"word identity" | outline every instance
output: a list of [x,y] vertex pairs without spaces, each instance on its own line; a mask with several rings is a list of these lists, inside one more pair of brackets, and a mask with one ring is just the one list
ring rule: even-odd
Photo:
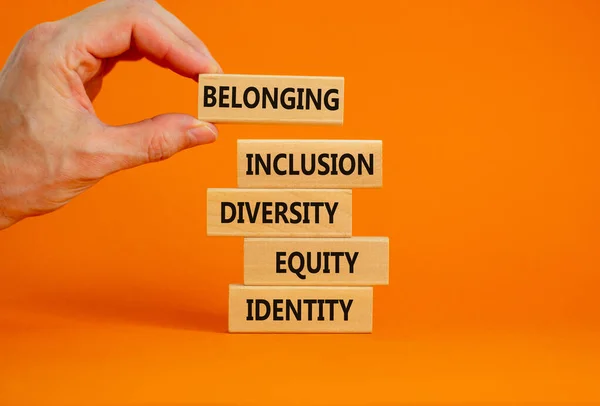
[[289,299],[277,298],[272,300],[258,299],[247,299],[247,321],[263,321],[269,319],[276,321],[288,321],[293,320],[300,321],[304,320],[309,321],[332,321],[339,320],[348,321],[353,299]]

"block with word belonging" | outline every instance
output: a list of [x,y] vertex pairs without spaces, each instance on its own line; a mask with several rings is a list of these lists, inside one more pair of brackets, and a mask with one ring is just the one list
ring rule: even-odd
[[207,236],[229,236],[298,237],[350,237],[352,232],[352,191],[339,189],[222,189],[208,188],[207,193]]
[[237,149],[238,187],[247,188],[342,188],[378,188],[382,186],[382,141],[374,140],[238,140]]
[[372,333],[373,315],[373,287],[326,287],[322,286],[304,287],[294,286],[278,287],[230,285],[229,298],[229,332],[236,333],[266,332],[327,333]]
[[349,238],[244,238],[244,285],[305,285],[369,286],[389,284],[389,239],[385,237],[353,237]]
[[337,77],[227,74],[201,74],[198,78],[199,88],[198,119],[215,123],[231,122],[248,123],[277,123],[342,125],[344,112],[344,77]]

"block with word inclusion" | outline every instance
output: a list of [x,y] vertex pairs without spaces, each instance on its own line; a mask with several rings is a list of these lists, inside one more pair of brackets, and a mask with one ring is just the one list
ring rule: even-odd
[[248,139],[237,141],[237,171],[238,187],[247,188],[381,188],[383,183],[382,166],[382,141],[377,140],[257,140]]

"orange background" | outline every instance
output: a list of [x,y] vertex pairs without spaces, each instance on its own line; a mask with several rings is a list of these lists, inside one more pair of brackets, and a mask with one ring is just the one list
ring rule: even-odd
[[[115,174],[58,212],[22,222],[0,233],[0,404],[128,405],[273,404],[351,405],[432,402],[504,401],[512,403],[540,401],[600,401],[600,8],[595,1],[400,1],[222,1],[162,0],[163,4],[203,39],[227,73],[337,75],[346,77],[345,120],[343,127],[252,125],[221,125],[217,143],[187,151],[167,161]],[[384,143],[384,189],[354,191],[354,235],[390,236],[391,285],[375,288],[373,335],[231,335],[226,332],[228,284],[243,282],[242,238],[206,238],[206,187],[236,187],[236,140],[244,138],[293,138],[382,139]],[[121,64],[110,74],[95,105],[102,120],[119,125],[168,111],[196,114],[197,84],[144,62]],[[91,1],[1,0],[0,53],[3,62],[20,36],[37,22],[61,18],[89,5]]]

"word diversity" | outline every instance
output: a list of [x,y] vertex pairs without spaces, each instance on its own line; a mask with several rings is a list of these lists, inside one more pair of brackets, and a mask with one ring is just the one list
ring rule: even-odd
[[[236,333],[371,333],[373,329],[373,286],[389,284],[389,239],[385,237],[360,237],[352,235],[352,189],[382,187],[382,141],[376,140],[237,140],[237,188],[208,188],[207,193],[207,235],[212,236],[244,236],[244,283],[229,285],[229,332]],[[244,123],[343,124],[344,98],[344,77],[325,77],[210,74],[199,76],[199,119],[216,123]]]

